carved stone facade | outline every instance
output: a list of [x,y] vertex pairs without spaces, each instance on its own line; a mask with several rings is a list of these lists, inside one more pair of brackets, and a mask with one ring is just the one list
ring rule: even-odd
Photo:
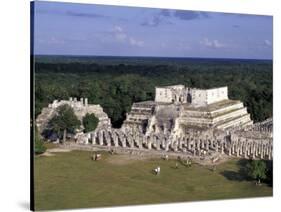
[[119,129],[112,129],[100,129],[84,135],[82,139],[78,141],[79,143],[103,146],[112,147],[119,147],[131,149],[141,149],[155,150],[165,152],[173,152],[182,153],[188,156],[201,157],[208,153],[209,155],[224,154],[234,157],[239,157],[249,159],[261,159],[272,160],[273,156],[273,139],[267,134],[261,135],[259,131],[254,130],[254,128],[249,128],[246,130],[240,130],[227,134],[222,131],[211,130],[203,131],[189,130],[185,135],[179,136],[171,134],[152,133],[148,134],[136,133],[129,133]]
[[103,128],[110,128],[111,126],[111,122],[107,115],[103,110],[103,108],[99,105],[88,104],[88,98],[82,99],[81,97],[79,101],[75,98],[70,97],[69,100],[63,100],[59,101],[54,99],[53,103],[49,104],[48,107],[43,108],[41,114],[37,117],[36,122],[39,132],[42,132],[44,128],[46,128],[50,120],[56,113],[56,111],[59,106],[67,104],[73,108],[75,114],[81,122],[83,118],[88,112],[89,114],[93,113],[99,120],[98,128],[102,127]]
[[195,107],[205,106],[213,103],[228,99],[228,88],[226,87],[214,88],[210,89],[206,89],[188,88],[183,85],[172,85],[174,86],[156,87],[155,96],[155,102],[164,103],[174,103],[179,104],[188,103]]
[[[127,132],[134,133],[136,130],[145,134],[155,133],[170,134],[176,134],[177,136],[181,136],[185,134],[186,129],[192,129],[194,128],[203,131],[211,128],[230,131],[229,130],[238,127],[244,128],[253,124],[249,114],[241,101],[228,99],[227,92],[227,87],[203,90],[186,88],[182,85],[175,85],[177,86],[156,87],[156,91],[155,101],[150,101],[134,103],[130,112],[128,113],[122,129]],[[190,95],[190,103],[188,101]]]
[[80,119],[88,113],[94,113],[100,120],[98,127],[95,131],[84,134],[77,135],[77,143],[80,144],[104,146],[110,148],[117,147],[133,149],[151,149],[166,152],[178,152],[190,156],[201,156],[207,154],[224,154],[230,156],[248,158],[254,159],[258,158],[272,160],[273,154],[273,138],[272,134],[273,124],[273,119],[268,119],[263,122],[253,124],[249,114],[241,101],[228,99],[227,92],[227,87],[206,90],[186,88],[180,84],[179,86],[157,87],[156,92],[155,101],[149,101],[134,103],[123,124],[120,129],[115,129],[111,127],[110,120],[100,105],[89,105],[87,98],[78,100],[75,98],[68,101],[55,101],[42,111],[36,121],[38,128],[43,129],[48,121],[56,112],[56,108],[61,105],[66,104],[70,105],[79,119]]

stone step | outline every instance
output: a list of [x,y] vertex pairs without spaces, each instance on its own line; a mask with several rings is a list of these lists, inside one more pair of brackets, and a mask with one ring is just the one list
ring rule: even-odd
[[237,117],[227,120],[216,125],[215,127],[219,129],[226,129],[237,125],[244,124],[247,122],[251,121],[250,116],[251,115],[247,113],[247,114]]

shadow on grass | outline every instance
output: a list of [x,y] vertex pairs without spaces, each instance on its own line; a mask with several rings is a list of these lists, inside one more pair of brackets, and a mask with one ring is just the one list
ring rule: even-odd
[[246,160],[242,159],[238,161],[237,164],[239,168],[239,170],[238,171],[226,170],[223,171],[219,173],[224,176],[226,179],[234,181],[251,181],[251,179],[248,174],[247,172],[247,168],[246,167],[248,163],[248,160]]

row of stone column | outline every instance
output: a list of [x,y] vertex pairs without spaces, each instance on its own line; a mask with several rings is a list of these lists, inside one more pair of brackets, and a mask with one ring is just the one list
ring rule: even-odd
[[202,150],[206,151],[213,150],[218,152],[220,148],[221,153],[224,153],[224,145],[221,145],[222,141],[220,140],[204,139],[188,137],[179,137],[155,135],[154,134],[147,136],[141,134],[135,135],[129,133],[125,134],[125,133],[119,130],[108,131],[106,130],[99,130],[99,131],[92,133],[90,137],[92,144],[95,144],[111,146],[112,144],[117,147],[117,146],[128,147],[134,147],[143,148],[143,146],[149,149],[163,150],[167,151],[171,150],[176,151],[191,152],[195,155],[197,151],[199,155]]
[[233,155],[238,157],[251,158],[253,159],[258,158],[263,159],[267,159],[272,160],[273,150],[272,140],[268,139],[269,140],[259,140],[259,141],[243,139],[238,139],[236,140],[232,140],[228,152],[229,155]]
[[194,155],[202,156],[202,152],[206,153],[210,151],[213,152],[217,152],[223,154],[227,154],[230,156],[234,156],[247,158],[251,158],[272,159],[273,150],[272,149],[272,140],[261,140],[257,141],[253,140],[239,138],[239,136],[233,136],[231,139],[227,140],[226,137],[218,139],[218,138],[205,138],[185,136],[180,137],[169,135],[171,136],[167,136],[155,134],[148,135],[140,134],[124,133],[122,130],[99,130],[94,132],[90,134],[89,138],[93,144],[103,145],[108,146],[112,145],[116,147],[121,146],[121,147],[154,149],[159,150],[188,152]]

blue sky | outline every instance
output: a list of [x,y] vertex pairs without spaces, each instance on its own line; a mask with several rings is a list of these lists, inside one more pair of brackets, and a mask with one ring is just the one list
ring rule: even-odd
[[193,11],[181,10],[169,10],[132,7],[109,6],[103,5],[69,3],[47,2],[35,1],[34,14],[34,50],[35,54],[78,55],[100,55],[123,56],[147,56],[170,57],[197,57],[220,58],[240,58],[263,59],[272,59],[273,49],[272,45],[273,37],[273,18],[269,16],[248,15]]

